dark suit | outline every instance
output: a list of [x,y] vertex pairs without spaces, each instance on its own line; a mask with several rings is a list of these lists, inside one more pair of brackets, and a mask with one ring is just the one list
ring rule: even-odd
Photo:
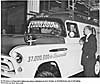
[[91,34],[88,38],[87,41],[88,39],[87,43],[86,40],[83,45],[82,52],[83,50],[82,55],[81,64],[83,65],[84,69],[84,75],[88,77],[93,77],[94,75],[94,67],[96,59],[95,58],[95,54],[97,50],[97,41],[95,35]]

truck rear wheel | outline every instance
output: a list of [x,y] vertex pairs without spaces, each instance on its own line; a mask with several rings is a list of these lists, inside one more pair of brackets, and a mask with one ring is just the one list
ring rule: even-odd
[[40,65],[37,69],[34,77],[36,78],[36,77],[40,78],[38,77],[45,78],[51,78],[56,77],[54,78],[58,77],[56,78],[61,77],[61,74],[57,64],[55,61],[47,61],[49,62],[45,62],[41,64]]
[[95,65],[95,73],[97,76],[100,75],[100,59],[98,55]]
[[97,61],[95,65],[95,73],[97,76],[100,72],[100,63]]

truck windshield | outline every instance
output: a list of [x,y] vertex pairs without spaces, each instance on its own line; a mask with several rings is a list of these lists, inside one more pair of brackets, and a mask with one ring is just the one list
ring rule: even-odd
[[29,22],[28,27],[27,33],[30,34],[28,33],[35,34],[46,34],[53,35],[62,36],[64,30],[62,24],[61,24],[56,21],[40,20],[33,20]]

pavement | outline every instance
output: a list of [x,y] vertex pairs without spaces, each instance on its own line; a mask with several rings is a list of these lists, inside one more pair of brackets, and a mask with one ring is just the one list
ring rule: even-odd
[[[86,78],[84,75],[84,71],[81,72],[69,77],[70,78]],[[95,75],[94,79],[95,78],[96,78],[100,77],[100,73],[99,75]],[[10,78],[8,77],[1,75],[1,78]]]
[[[72,78],[81,77],[85,77],[84,74],[84,72],[80,72],[80,73],[74,75],[68,78]],[[9,78],[9,77],[1,75],[1,78]]]
[[[86,78],[85,74],[84,76],[84,71],[81,72],[76,74],[68,78]],[[100,75],[95,75],[94,78],[99,77],[100,77]]]

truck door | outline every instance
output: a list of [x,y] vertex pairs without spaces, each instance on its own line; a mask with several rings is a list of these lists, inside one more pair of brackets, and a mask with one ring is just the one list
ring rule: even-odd
[[80,36],[79,28],[78,27],[77,23],[72,22],[70,21],[71,22],[67,21],[65,24],[67,34],[67,38],[65,38],[65,43],[66,41],[68,51],[68,55],[70,56],[73,61],[72,60],[73,66],[75,69],[75,70],[79,71],[82,70],[81,61],[82,45],[79,44]]

